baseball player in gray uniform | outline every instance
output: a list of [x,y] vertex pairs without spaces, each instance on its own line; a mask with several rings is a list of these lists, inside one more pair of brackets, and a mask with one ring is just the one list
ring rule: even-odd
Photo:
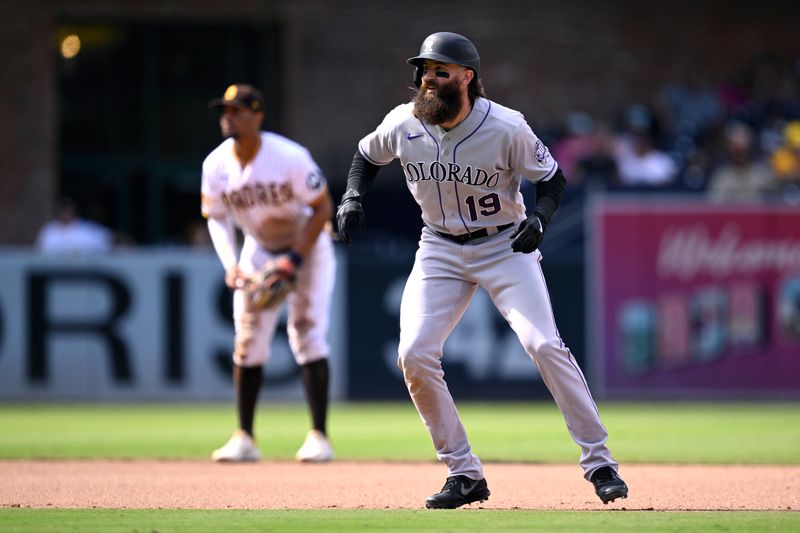
[[[563,415],[570,434],[582,450],[580,465],[603,503],[626,497],[629,489],[617,473],[618,466],[607,447],[607,433],[578,364],[562,340],[557,329],[540,263],[542,257],[538,247],[563,194],[566,179],[544,144],[539,140],[520,113],[487,99],[479,79],[480,61],[476,47],[466,37],[443,31],[426,37],[418,55],[407,60],[415,67],[414,80],[418,90],[413,101],[394,108],[377,128],[359,142],[336,218],[341,240],[350,244],[350,226],[355,223],[363,230],[366,222],[361,200],[381,167],[399,158],[408,188],[419,205],[424,224],[415,261],[404,290],[400,308],[399,364],[411,397],[431,437],[439,459],[449,468],[443,489],[426,500],[427,508],[454,508],[490,497],[480,460],[473,451],[445,381],[441,363],[444,342],[468,306],[478,286],[483,287],[535,363]],[[536,184],[537,198],[532,212],[527,215],[520,188],[522,178]]]
[[[327,334],[335,268],[335,258],[330,234],[324,230],[332,214],[332,200],[322,172],[304,147],[275,133],[260,131],[264,114],[262,93],[247,84],[229,85],[223,97],[210,101],[210,107],[221,109],[220,124],[225,140],[204,160],[202,179],[202,213],[208,220],[208,227],[213,244],[226,272],[226,283],[234,292],[235,347],[233,353],[233,374],[239,426],[227,443],[213,452],[212,457],[217,462],[257,461],[261,455],[254,439],[253,425],[258,393],[262,384],[263,367],[269,359],[271,343],[281,308],[255,309],[245,293],[246,282],[269,261],[279,264],[282,272],[295,281],[294,290],[288,294],[288,337],[295,360],[299,365],[313,425],[295,457],[302,462],[325,462],[334,458],[326,429],[329,375]],[[235,227],[242,229],[244,240],[239,252]]]

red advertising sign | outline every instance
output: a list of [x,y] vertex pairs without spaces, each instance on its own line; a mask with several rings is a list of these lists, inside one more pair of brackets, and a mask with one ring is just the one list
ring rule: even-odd
[[599,391],[609,396],[713,396],[730,395],[757,397],[800,396],[800,207],[767,205],[716,205],[679,200],[627,199],[596,201],[590,217],[591,250],[587,257],[588,286],[592,294],[589,345],[595,348],[593,373]]

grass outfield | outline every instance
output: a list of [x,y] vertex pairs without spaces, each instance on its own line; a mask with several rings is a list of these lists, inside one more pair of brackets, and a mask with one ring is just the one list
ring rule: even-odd
[[780,512],[586,512],[459,510],[452,511],[342,510],[292,510],[270,511],[226,510],[59,510],[0,509],[0,522],[4,533],[20,531],[54,532],[75,531],[129,532],[134,531],[174,532],[273,531],[289,532],[302,531],[345,532],[370,531],[395,532],[490,531],[533,531],[566,532],[607,531],[706,532],[734,531],[749,532],[776,531],[785,532],[800,531],[800,513]]
[[[0,507],[0,531],[80,531],[84,532],[147,531],[290,531],[645,531],[672,532],[765,531],[800,531],[800,512],[725,512],[553,511],[462,509],[453,511],[342,509],[294,510],[87,509],[37,509]],[[0,405],[0,459],[73,458],[147,458],[204,459],[229,436],[235,422],[232,404],[106,405],[19,405]],[[600,404],[601,414],[611,436],[609,443],[617,459],[625,463],[800,464],[800,403],[730,403]],[[476,453],[486,462],[505,461],[576,463],[580,452],[566,431],[562,417],[552,402],[505,404],[458,403]],[[435,461],[430,440],[410,402],[382,404],[337,404],[332,407],[330,427],[339,460]],[[291,459],[307,428],[308,416],[303,405],[272,405],[261,402],[256,427],[265,459]]]
[[[58,405],[40,404],[16,405],[0,405],[0,459],[33,458],[165,458],[188,459],[204,458],[227,439],[235,424],[233,405],[160,404],[126,405],[74,404]],[[609,445],[621,463],[800,464],[800,403],[730,403],[600,404],[601,416],[610,433]],[[567,433],[561,414],[552,402],[501,404],[477,404],[462,402],[458,406],[474,448],[483,461],[509,461],[574,464],[580,452]],[[435,461],[431,441],[410,401],[398,403],[340,404],[332,405],[329,427],[339,460]],[[261,402],[255,428],[266,459],[291,459],[309,425],[304,405],[272,405]]]

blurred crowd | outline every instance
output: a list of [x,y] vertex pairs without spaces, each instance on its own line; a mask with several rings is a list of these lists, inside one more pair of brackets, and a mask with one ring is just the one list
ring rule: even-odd
[[[568,113],[555,126],[545,127],[533,120],[535,132],[546,142],[567,177],[567,188],[560,212],[550,233],[560,226],[562,243],[580,245],[583,235],[584,200],[593,192],[604,191],[615,193],[674,193],[687,194],[717,202],[766,201],[800,205],[800,56],[791,60],[765,55],[753,59],[736,73],[724,79],[714,79],[700,63],[662,86],[651,95],[620,110],[613,119],[599,118],[600,114],[579,110]],[[79,218],[74,201],[65,198],[58,206],[58,214],[43,230],[36,243],[41,250],[59,253],[79,251],[100,252],[134,241],[116,229],[102,228],[93,222],[109,222],[95,217]],[[418,236],[417,226],[390,227],[398,208],[396,194],[387,194],[388,209],[376,209],[371,213],[372,237],[380,241],[404,238],[391,232],[408,231],[407,238],[414,242]],[[164,242],[209,249],[208,231],[199,217],[184,222],[182,235],[165,237]],[[533,188],[523,183],[527,204],[532,205]],[[373,203],[379,203],[380,190],[372,194]],[[91,211],[85,200],[77,197],[85,211]],[[382,219],[381,212],[392,215]],[[551,237],[549,243],[560,242]]]
[[751,201],[766,200],[800,204],[800,58],[788,63],[771,56],[756,57],[736,75],[724,80],[713,79],[699,67],[664,85],[646,101],[630,104],[614,121],[601,121],[588,112],[576,111],[567,115],[555,131],[548,132],[548,145],[569,179],[568,199],[580,197],[586,192],[600,190],[619,192],[676,192],[701,194],[714,201]]

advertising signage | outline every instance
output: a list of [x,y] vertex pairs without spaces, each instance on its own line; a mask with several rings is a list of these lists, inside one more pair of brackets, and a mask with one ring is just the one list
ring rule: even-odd
[[713,205],[677,200],[604,200],[594,203],[589,222],[593,237],[587,260],[587,280],[591,293],[589,345],[596,349],[592,357],[598,389],[608,396],[720,396],[767,397],[800,396],[800,208],[782,205]]

